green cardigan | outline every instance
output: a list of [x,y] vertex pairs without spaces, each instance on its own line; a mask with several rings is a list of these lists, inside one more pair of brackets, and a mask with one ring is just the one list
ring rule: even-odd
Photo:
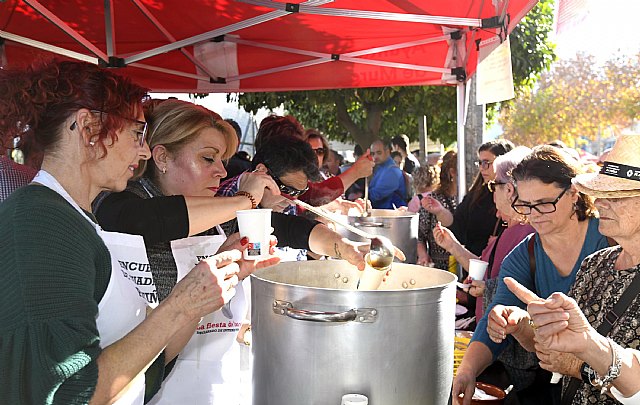
[[[15,192],[0,205],[0,402],[10,404],[87,404],[94,392],[98,375],[96,360],[101,352],[99,335],[96,325],[99,303],[107,288],[111,273],[111,259],[107,248],[90,223],[57,193],[43,186],[30,185]],[[163,365],[165,356],[160,356],[152,368]],[[160,384],[161,378],[150,385]]]

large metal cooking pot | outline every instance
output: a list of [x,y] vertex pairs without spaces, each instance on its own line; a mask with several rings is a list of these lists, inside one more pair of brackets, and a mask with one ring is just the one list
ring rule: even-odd
[[[417,244],[419,220],[419,214],[406,211],[383,209],[372,209],[368,217],[352,216],[341,216],[342,220],[357,228],[372,234],[384,236],[388,238],[399,248],[405,253],[406,257],[405,263],[414,264],[417,262]],[[365,239],[357,235],[338,225],[337,230],[342,236],[357,241],[365,241]]]
[[370,405],[440,405],[448,402],[453,375],[453,354],[455,311],[455,275],[444,271],[413,265],[394,263],[391,274],[377,291],[355,291],[359,271],[345,261],[288,262],[256,271],[251,277],[253,356],[253,405],[338,405],[345,393],[359,393],[368,396]]

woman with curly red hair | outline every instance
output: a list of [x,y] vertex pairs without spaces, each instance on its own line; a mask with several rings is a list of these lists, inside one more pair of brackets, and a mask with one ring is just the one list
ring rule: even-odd
[[[200,263],[174,288],[170,296],[145,318],[146,307],[134,285],[146,280],[127,280],[120,268],[135,266],[141,269],[148,265],[141,237],[102,231],[91,214],[91,201],[103,190],[123,191],[141,160],[149,160],[150,152],[145,140],[147,127],[140,102],[146,97],[146,90],[112,72],[87,63],[71,62],[50,62],[22,70],[0,69],[0,143],[6,144],[17,135],[34,138],[44,150],[42,169],[31,184],[15,192],[0,205],[0,378],[0,398],[6,403],[74,404],[87,403],[113,403],[142,404],[145,393],[145,372],[155,377],[149,381],[161,381],[165,368],[190,338],[199,319],[224,305],[236,291],[239,251],[221,254]],[[158,388],[146,384],[150,396]]]

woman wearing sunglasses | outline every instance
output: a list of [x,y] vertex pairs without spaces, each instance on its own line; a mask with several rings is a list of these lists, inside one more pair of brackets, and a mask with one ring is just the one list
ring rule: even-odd
[[[280,189],[292,193],[300,192],[308,184],[305,172],[290,177],[280,176],[278,182],[288,181],[294,189],[280,186],[264,169],[240,175],[233,197],[214,197],[220,188],[219,180],[227,174],[221,161],[236,152],[237,138],[231,128],[216,114],[200,106],[177,100],[158,101],[145,111],[149,127],[148,143],[151,149],[151,159],[139,169],[143,176],[130,183],[125,192],[110,195],[94,204],[96,215],[105,228],[141,235],[145,238],[153,284],[147,298],[163,302],[187,268],[200,259],[232,247],[247,248],[237,234],[227,237],[219,224],[235,217],[236,210],[256,208],[260,204],[282,200]],[[237,403],[239,396],[239,346],[235,339],[246,315],[248,305],[243,288],[239,283],[233,299],[219,310],[202,318],[186,348],[179,355],[174,368],[151,404],[196,403],[224,404]],[[275,234],[282,243],[317,251],[322,254],[337,255],[364,269],[364,260],[358,244],[347,242],[325,226],[303,218],[274,213],[271,219]],[[241,281],[254,270],[253,262],[241,260],[238,277]],[[275,264],[279,260],[274,257],[263,264]],[[316,159],[309,149],[307,159]],[[286,158],[295,160],[291,153],[285,153]],[[277,148],[282,154],[286,149]]]
[[[511,173],[515,183],[516,197],[511,207],[518,213],[526,216],[536,233],[527,237],[505,258],[501,267],[496,295],[477,327],[453,384],[453,397],[458,399],[458,403],[469,404],[472,397],[476,379],[510,343],[514,337],[527,351],[534,351],[533,330],[529,323],[529,317],[522,303],[504,284],[503,277],[511,277],[540,296],[546,297],[555,292],[567,292],[573,283],[582,260],[590,254],[608,246],[606,237],[599,233],[598,224],[592,199],[576,190],[571,183],[572,179],[581,172],[578,162],[561,150],[546,145],[535,148]],[[529,387],[518,395],[521,402],[534,404],[551,403],[554,394],[549,383],[550,373],[540,370]]]

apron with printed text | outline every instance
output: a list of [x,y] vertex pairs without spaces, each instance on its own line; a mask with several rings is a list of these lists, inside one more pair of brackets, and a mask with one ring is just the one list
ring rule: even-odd
[[[139,261],[148,263],[144,242],[141,236],[104,231],[88,217],[55,178],[45,171],[41,170],[32,181],[41,184],[55,191],[67,201],[95,227],[97,233],[108,248],[111,258],[112,269],[107,289],[98,305],[98,315],[96,319],[96,323],[100,338],[100,347],[105,348],[126,335],[145,319],[146,311],[146,303],[121,267],[120,262],[126,262]],[[145,383],[143,372],[130,385],[127,390],[115,404],[121,405],[130,404],[143,404]]]
[[[247,313],[247,302],[241,283],[236,286],[236,294],[223,308],[204,317],[198,326],[194,335],[179,355],[174,368],[165,380],[161,389],[151,401],[151,405],[184,404],[212,404],[229,405],[238,403],[240,375],[240,357],[239,344],[234,340]],[[217,227],[219,235],[189,237],[171,242],[172,253],[178,270],[178,280],[182,279],[201,259],[215,255],[226,238],[221,228]]]

